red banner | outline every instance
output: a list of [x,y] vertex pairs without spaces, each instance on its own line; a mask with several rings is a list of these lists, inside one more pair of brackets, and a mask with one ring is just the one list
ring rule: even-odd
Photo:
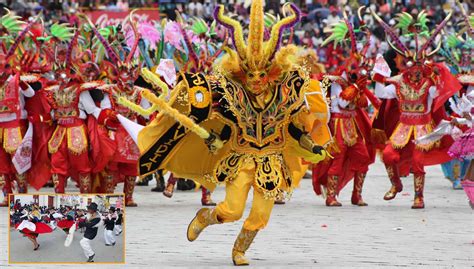
[[[91,11],[85,11],[85,14],[90,18],[92,22],[100,26],[111,25],[116,25],[123,22],[132,10],[126,11],[118,11],[96,10]],[[142,8],[136,10],[134,14],[135,21],[160,21],[160,12],[158,8]]]

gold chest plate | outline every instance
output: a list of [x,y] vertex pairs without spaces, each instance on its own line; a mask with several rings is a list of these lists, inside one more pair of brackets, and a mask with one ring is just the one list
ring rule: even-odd
[[402,83],[400,84],[398,93],[400,101],[400,109],[402,112],[421,113],[426,112],[427,108],[427,100],[429,88],[429,84],[427,80],[418,87],[415,87],[406,83]]
[[301,106],[304,101],[300,94],[305,84],[309,82],[298,72],[290,72],[283,81],[272,88],[273,93],[270,100],[263,109],[255,107],[248,92],[240,85],[231,81],[227,81],[227,84],[224,90],[224,97],[227,101],[229,110],[235,115],[240,130],[237,139],[238,146],[245,146],[250,144],[251,146],[262,147],[269,145],[284,145],[284,127],[289,124],[291,113]]

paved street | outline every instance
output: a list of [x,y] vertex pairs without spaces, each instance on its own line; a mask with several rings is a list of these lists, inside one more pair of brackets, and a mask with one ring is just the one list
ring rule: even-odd
[[[351,184],[342,192],[340,199],[344,206],[340,208],[329,208],[324,205],[324,200],[314,195],[310,180],[303,180],[300,188],[296,190],[290,202],[282,206],[275,206],[269,225],[257,235],[255,242],[247,252],[253,267],[336,268],[393,268],[398,267],[415,268],[471,268],[474,264],[474,219],[464,191],[453,191],[449,182],[443,177],[439,166],[427,168],[427,182],[425,190],[426,209],[420,210],[410,210],[413,198],[413,183],[412,176],[403,180],[406,189],[396,199],[388,202],[381,199],[390,186],[382,163],[376,163],[370,168],[363,196],[369,207],[350,206]],[[150,187],[137,187],[136,201],[140,207],[127,209],[125,213],[126,231],[126,268],[165,268],[176,266],[184,268],[207,267],[231,267],[231,248],[244,220],[234,223],[209,227],[196,242],[188,243],[186,237],[186,227],[200,207],[200,192],[177,192],[171,200],[158,193],[150,192]],[[3,208],[0,212],[0,268],[7,263],[7,210]],[[51,264],[45,265],[9,265],[13,268],[62,268]],[[220,202],[224,196],[223,188],[218,188],[213,199]],[[86,268],[123,268],[123,265],[99,265]],[[41,236],[41,245],[46,247],[45,236]],[[85,268],[82,264],[68,268]],[[248,215],[249,202],[244,216]],[[29,244],[23,238],[21,244]],[[52,191],[44,188],[43,192]]]
[[[72,243],[68,248],[64,247],[64,242],[67,235],[59,228],[48,234],[43,234],[38,237],[38,242],[40,245],[39,251],[32,251],[33,245],[28,239],[23,237],[17,230],[10,229],[10,246],[11,250],[10,259],[11,262],[55,262],[59,261],[66,262],[85,262],[86,258],[79,243],[84,234],[77,230]],[[123,262],[123,233],[116,237],[116,242],[115,246],[105,246],[104,235],[104,229],[100,228],[96,237],[91,243],[92,248],[96,254],[94,258],[94,262]]]

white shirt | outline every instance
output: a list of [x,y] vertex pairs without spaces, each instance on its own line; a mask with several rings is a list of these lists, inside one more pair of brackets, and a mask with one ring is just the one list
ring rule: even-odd
[[82,91],[80,95],[79,105],[80,113],[80,118],[85,119],[86,117],[85,113],[93,115],[96,119],[98,119],[101,109],[96,106],[95,103],[92,98],[89,91]]

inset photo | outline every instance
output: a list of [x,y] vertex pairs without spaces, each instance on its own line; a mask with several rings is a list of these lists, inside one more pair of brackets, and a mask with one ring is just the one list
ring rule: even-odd
[[9,263],[125,263],[124,208],[124,194],[17,194],[9,196]]

